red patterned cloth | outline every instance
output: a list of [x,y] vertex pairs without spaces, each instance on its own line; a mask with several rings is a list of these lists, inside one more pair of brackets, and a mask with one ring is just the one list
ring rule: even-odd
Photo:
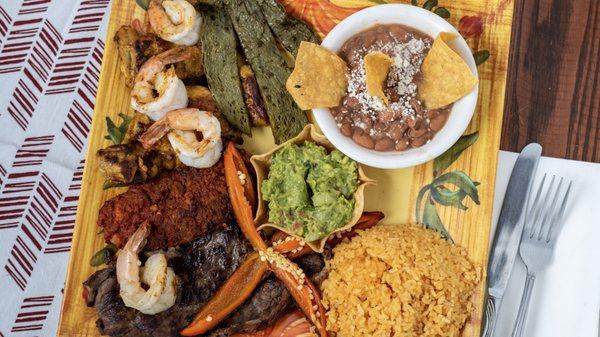
[[0,0],[0,283],[0,337],[17,336],[55,336],[57,327],[79,193],[85,154],[96,94],[110,8],[110,0]]

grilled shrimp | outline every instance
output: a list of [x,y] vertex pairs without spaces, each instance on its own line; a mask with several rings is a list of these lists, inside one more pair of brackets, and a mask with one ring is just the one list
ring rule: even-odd
[[202,19],[193,6],[185,0],[151,0],[147,11],[150,24],[155,33],[165,40],[180,45],[190,46],[197,43],[199,39]]
[[[188,108],[170,111],[160,120],[155,123],[140,137],[140,141],[147,150],[162,137],[167,134],[171,144],[181,162],[186,165],[198,168],[205,168],[213,165],[219,160],[222,150],[221,128],[219,120],[210,112],[192,108]],[[198,140],[194,131],[201,132],[203,136],[202,140]]]
[[156,120],[160,119],[169,111],[186,107],[188,102],[187,93],[184,83],[177,76],[173,67],[165,69],[168,65],[188,59],[191,55],[185,48],[177,47],[154,56],[144,63],[136,76],[132,92],[131,102],[131,106],[134,110],[148,115],[151,119]]
[[[138,254],[145,244],[150,229],[148,223],[143,223],[130,238],[125,245],[119,252],[116,265],[116,274],[120,289],[120,295],[125,305],[140,311],[145,314],[155,314],[168,309],[175,303],[176,297],[176,282],[175,275],[172,269],[167,266],[167,261],[165,255],[161,253],[154,254],[147,259],[146,263],[141,272],[142,276],[140,280],[140,262],[138,258]],[[148,290],[145,290],[142,286],[142,282],[148,286]]]

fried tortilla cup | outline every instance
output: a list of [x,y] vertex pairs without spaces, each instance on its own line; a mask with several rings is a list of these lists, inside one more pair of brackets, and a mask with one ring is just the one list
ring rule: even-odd
[[[273,229],[278,229],[286,233],[291,236],[304,240],[304,239],[285,228],[269,222],[269,210],[268,203],[262,199],[261,189],[263,181],[267,179],[273,154],[289,143],[300,144],[307,142],[312,142],[325,148],[330,152],[336,148],[323,136],[319,133],[314,125],[308,124],[299,135],[276,147],[267,153],[260,155],[255,155],[251,157],[251,162],[256,172],[258,191],[258,206],[254,221],[259,230],[269,231]],[[306,242],[309,247],[317,252],[322,252],[326,242],[331,236],[337,233],[350,230],[359,220],[364,210],[364,190],[367,186],[376,184],[376,182],[366,176],[360,164],[357,164],[359,185],[354,195],[354,209],[351,219],[343,226],[333,231],[326,236],[318,240]]]

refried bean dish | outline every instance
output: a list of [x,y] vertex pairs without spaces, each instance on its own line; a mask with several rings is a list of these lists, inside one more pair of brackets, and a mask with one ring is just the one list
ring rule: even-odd
[[[339,55],[348,64],[348,90],[340,106],[330,109],[343,135],[353,139],[356,143],[366,148],[378,151],[401,151],[422,146],[431,140],[446,123],[452,105],[437,109],[427,109],[417,97],[417,85],[421,77],[420,67],[432,44],[432,38],[416,30],[397,24],[377,25],[357,34],[344,43]],[[387,55],[392,61],[383,90],[388,99],[388,105],[381,98],[370,95],[366,88],[365,56],[372,52],[381,52]]]

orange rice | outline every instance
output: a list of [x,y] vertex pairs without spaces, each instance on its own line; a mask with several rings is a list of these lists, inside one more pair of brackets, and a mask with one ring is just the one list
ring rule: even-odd
[[382,336],[412,337],[421,336],[459,336],[473,309],[470,299],[480,279],[480,270],[468,259],[466,250],[443,239],[438,233],[416,225],[380,225],[361,233],[350,241],[338,245],[334,250],[334,257],[329,262],[329,275],[322,285],[324,306],[328,309],[327,327],[336,337]]

